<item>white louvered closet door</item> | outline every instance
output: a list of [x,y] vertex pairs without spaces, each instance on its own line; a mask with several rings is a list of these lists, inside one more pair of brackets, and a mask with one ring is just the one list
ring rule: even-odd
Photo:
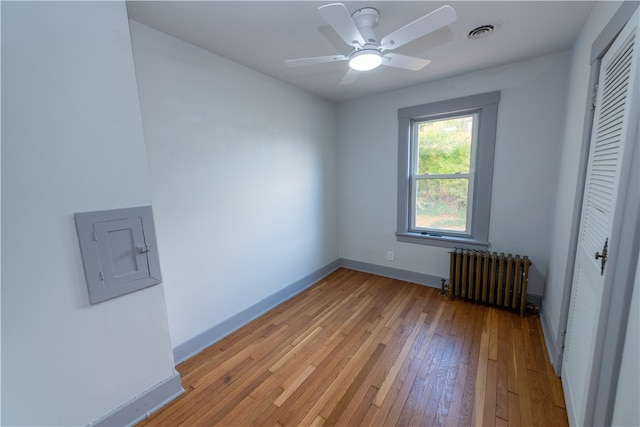
[[614,222],[621,174],[626,169],[627,159],[631,156],[634,142],[628,139],[638,121],[638,11],[634,15],[602,59],[599,80],[582,211],[563,361],[562,380],[565,392],[569,420],[572,425],[584,425],[590,391],[590,378],[593,374],[593,365],[598,324],[604,287],[607,283],[608,267],[614,264],[613,258],[602,258],[603,253],[615,244]]

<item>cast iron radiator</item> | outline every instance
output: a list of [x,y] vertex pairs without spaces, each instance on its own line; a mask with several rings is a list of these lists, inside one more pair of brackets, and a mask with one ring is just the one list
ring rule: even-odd
[[523,316],[525,311],[529,268],[531,263],[528,257],[515,256],[487,252],[456,248],[454,251],[450,252],[450,275],[448,287],[448,296],[456,298],[461,298],[515,311]]

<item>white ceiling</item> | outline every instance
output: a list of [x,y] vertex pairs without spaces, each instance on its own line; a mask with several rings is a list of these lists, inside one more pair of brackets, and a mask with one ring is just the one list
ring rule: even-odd
[[[458,13],[456,22],[397,49],[396,53],[431,59],[431,63],[419,72],[383,67],[361,74],[354,84],[343,86],[338,84],[349,67],[347,62],[336,62],[290,69],[283,64],[286,59],[349,53],[350,49],[326,23],[317,11],[318,7],[329,1],[127,1],[129,18],[255,70],[333,101],[340,102],[432,81],[485,68],[561,51],[570,48],[595,3],[591,1],[349,1],[343,2],[350,12],[365,7],[374,7],[380,12],[380,21],[375,29],[378,39],[445,4],[451,5]],[[467,36],[470,30],[487,23],[493,23],[502,21],[502,27],[488,38],[471,40]]]

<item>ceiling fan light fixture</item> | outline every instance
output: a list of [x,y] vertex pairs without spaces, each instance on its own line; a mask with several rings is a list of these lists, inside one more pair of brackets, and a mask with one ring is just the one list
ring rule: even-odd
[[379,66],[382,62],[382,54],[378,50],[370,49],[366,49],[355,52],[350,58],[349,63],[350,68],[359,71],[367,71],[372,70]]

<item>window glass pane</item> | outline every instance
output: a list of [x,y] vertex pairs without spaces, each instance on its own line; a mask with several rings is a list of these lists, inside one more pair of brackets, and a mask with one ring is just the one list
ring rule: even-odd
[[470,115],[440,120],[425,121],[417,123],[418,137],[418,147],[417,170],[418,175],[433,174],[444,174],[469,173],[471,162],[471,153],[474,115]]
[[465,232],[467,223],[467,207],[469,180],[465,178],[458,179],[417,179],[415,223],[415,228],[438,229],[450,231]]

